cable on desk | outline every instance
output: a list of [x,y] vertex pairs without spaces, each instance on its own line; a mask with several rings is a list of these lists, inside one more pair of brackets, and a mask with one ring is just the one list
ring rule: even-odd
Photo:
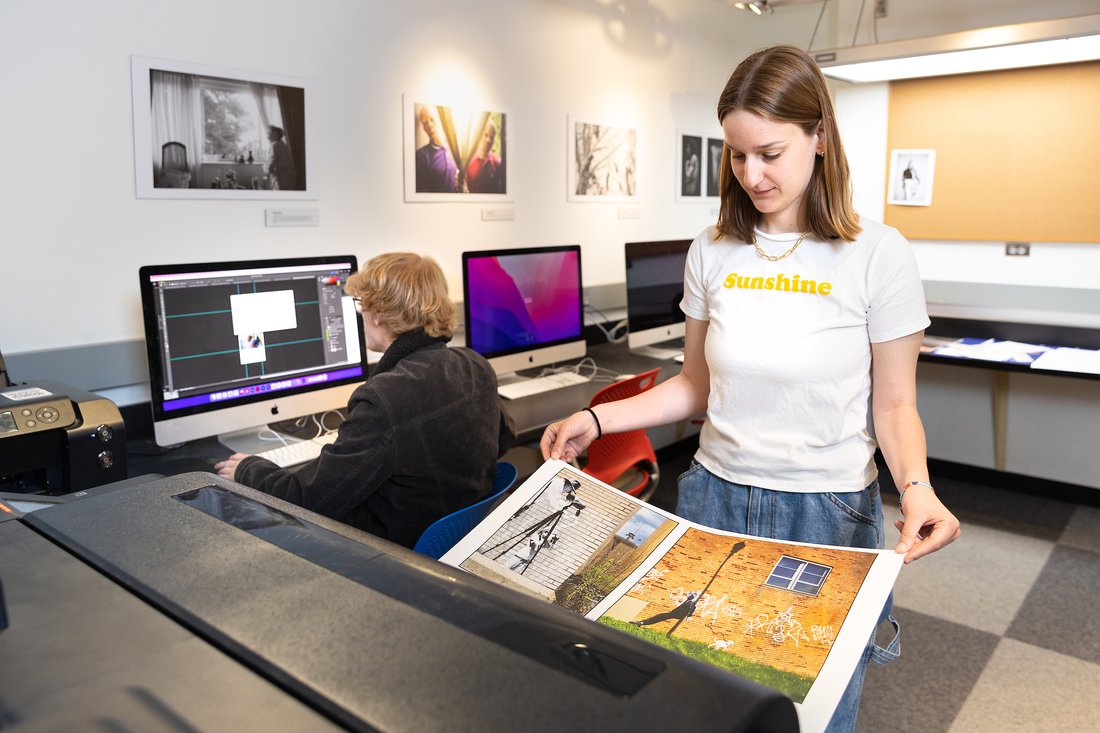
[[[322,413],[312,415],[312,419],[318,430],[316,437],[320,437],[327,434],[332,433],[337,431],[345,416],[338,410],[328,410]],[[336,427],[328,428],[325,424],[325,419],[334,414],[338,419]]]
[[[282,434],[302,440],[309,440],[336,432],[344,417],[343,413],[336,409],[332,409],[321,413],[315,413],[297,418],[291,421],[284,421],[263,426],[257,429],[257,439],[264,442],[280,442],[284,446],[289,444]],[[335,427],[329,428],[325,423],[326,419],[334,415],[340,420]],[[310,435],[303,434],[308,427]],[[287,427],[288,422],[291,427]]]
[[[602,322],[597,322],[593,324],[603,333],[609,343],[615,344],[624,342],[627,338],[629,332],[627,319],[623,319],[609,329],[602,325],[610,319],[599,309],[594,306],[586,305],[584,307],[586,311],[594,313],[602,319]],[[621,329],[622,331],[621,335],[614,335]]]
[[547,367],[542,369],[537,376],[541,377],[570,372],[588,377],[590,381],[611,383],[619,380],[623,375],[612,370],[598,366],[593,357],[585,357],[575,364],[556,367]]
[[285,446],[289,445],[288,441],[277,431],[268,425],[266,425],[257,429],[256,436],[257,440],[264,442],[278,442]]

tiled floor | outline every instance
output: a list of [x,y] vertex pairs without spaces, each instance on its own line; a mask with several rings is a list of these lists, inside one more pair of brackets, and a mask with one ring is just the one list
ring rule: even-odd
[[[1100,508],[1085,503],[1004,488],[996,475],[985,471],[978,479],[960,480],[957,467],[946,467],[939,474],[933,466],[933,481],[940,495],[964,525],[960,541],[903,569],[895,586],[895,613],[902,626],[902,658],[885,667],[872,667],[867,678],[858,725],[859,733],[932,733],[945,730],[954,733],[1073,731],[1100,731],[1100,513]],[[686,467],[690,452],[664,450],[662,457],[662,484],[652,502],[665,509],[674,510],[676,475]],[[896,491],[884,472],[882,481],[887,527],[899,516]],[[1032,481],[1028,490],[1043,489]]]

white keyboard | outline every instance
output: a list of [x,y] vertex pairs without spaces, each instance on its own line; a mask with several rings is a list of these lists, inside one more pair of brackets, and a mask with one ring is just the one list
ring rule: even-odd
[[683,348],[681,344],[678,348],[665,348],[658,346],[648,346],[631,349],[631,353],[663,361],[674,360],[681,362],[683,361]]
[[511,400],[551,391],[557,389],[589,382],[591,378],[572,372],[563,372],[555,374],[528,379],[498,386],[498,393],[501,397]]
[[334,431],[309,440],[300,441],[279,446],[254,454],[268,460],[283,468],[300,464],[317,458],[320,454],[323,447],[334,442],[338,434]]

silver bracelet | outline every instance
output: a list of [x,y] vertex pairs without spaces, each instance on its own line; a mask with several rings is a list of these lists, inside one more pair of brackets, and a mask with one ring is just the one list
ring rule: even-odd
[[901,487],[899,491],[900,496],[899,501],[903,500],[906,491],[913,486],[923,486],[928,488],[934,492],[934,487],[929,482],[917,480],[907,482]]

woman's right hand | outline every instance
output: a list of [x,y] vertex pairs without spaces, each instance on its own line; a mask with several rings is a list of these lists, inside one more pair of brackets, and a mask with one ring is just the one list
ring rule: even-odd
[[543,459],[559,459],[570,463],[600,435],[595,416],[586,411],[579,411],[563,420],[553,423],[547,427],[541,439],[540,444]]

